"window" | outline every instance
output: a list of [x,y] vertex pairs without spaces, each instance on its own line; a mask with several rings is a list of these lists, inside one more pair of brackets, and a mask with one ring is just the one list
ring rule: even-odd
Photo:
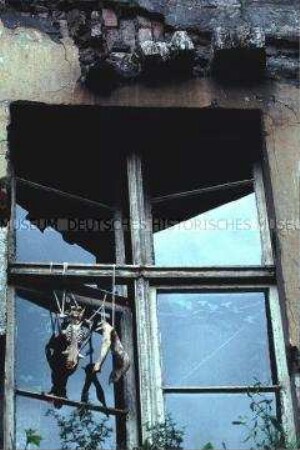
[[[126,207],[122,182],[126,177],[124,157],[117,150],[108,156],[102,149],[107,147],[106,138],[100,131],[106,127],[96,109],[60,108],[37,105],[19,105],[12,109],[12,120],[10,134],[14,177],[15,253],[12,258],[11,271],[14,301],[11,313],[15,318],[15,328],[10,345],[15,349],[15,361],[11,373],[14,383],[12,394],[15,399],[14,414],[15,420],[15,448],[22,449],[26,444],[26,431],[33,430],[42,438],[41,449],[59,449],[68,438],[70,448],[85,447],[93,438],[106,449],[124,448],[137,438],[134,344],[132,337],[133,304],[129,299],[126,279],[116,285],[114,276],[116,264],[126,264],[125,239],[126,229],[123,233],[121,216]],[[104,316],[114,327],[131,361],[129,371],[116,383],[109,383],[110,375],[117,367],[116,357],[109,353],[95,381],[95,375],[88,391],[83,391],[89,378],[88,367],[97,361],[104,338],[97,328]],[[83,336],[79,344],[82,361],[76,357],[76,368],[66,371],[67,350],[63,336],[69,325],[72,309],[78,307],[83,313],[80,332]],[[75,279],[68,274],[76,267],[82,273]],[[80,409],[83,403],[87,409],[82,421]],[[97,270],[104,276],[99,278]],[[86,322],[92,316],[92,322]]]
[[[79,108],[16,104],[12,109],[11,150],[15,176],[16,250],[9,267],[12,300],[8,315],[16,320],[8,342],[8,376],[12,383],[6,402],[11,412],[5,428],[16,438],[16,448],[24,448],[24,429],[37,427],[43,437],[41,448],[57,448],[60,438],[55,415],[49,415],[49,395],[45,394],[51,385],[50,371],[44,356],[45,346],[51,337],[56,294],[60,300],[65,294],[91,314],[101,306],[104,292],[108,293],[105,312],[110,322],[115,314],[115,327],[131,358],[131,366],[119,385],[108,385],[107,378],[116,361],[108,358],[100,377],[108,409],[100,405],[95,390],[91,390],[89,412],[98,425],[108,412],[106,425],[113,430],[102,444],[104,448],[132,449],[143,442],[148,435],[147,428],[161,422],[170,412],[178,428],[185,427],[183,448],[198,449],[210,442],[217,448],[250,448],[255,443],[246,441],[243,428],[233,424],[242,415],[251,414],[251,399],[264,397],[291,437],[294,432],[292,402],[270,234],[267,224],[266,203],[261,165],[261,126],[259,112],[185,109]],[[83,370],[77,370],[67,381],[68,394],[59,413],[67,420],[81,402],[81,391],[85,375]],[[100,347],[102,334],[95,334],[92,347]],[[17,365],[11,364],[15,348]],[[117,296],[111,295],[115,284]],[[16,416],[16,430],[12,418]]]
[[[228,448],[247,448],[256,444],[255,438],[246,442],[247,432],[243,427],[234,425],[239,417],[247,417],[251,424],[251,402],[267,399],[271,402],[272,414],[276,415],[276,395],[278,391],[277,375],[272,364],[274,356],[269,340],[272,319],[267,314],[267,310],[274,299],[267,298],[269,291],[224,290],[220,292],[216,287],[208,291],[158,291],[157,298],[158,315],[161,338],[162,372],[162,382],[166,411],[172,414],[176,422],[185,428],[185,448],[203,448],[209,441],[217,448],[222,448],[223,441]],[[249,386],[255,386],[258,382],[260,388],[253,388],[251,398]],[[186,411],[193,411],[194,418],[186,415]]]

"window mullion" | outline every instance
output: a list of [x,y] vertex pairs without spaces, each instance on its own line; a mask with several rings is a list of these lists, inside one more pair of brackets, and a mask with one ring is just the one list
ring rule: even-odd
[[116,260],[116,264],[125,264],[126,260],[125,252],[125,248],[124,231],[122,225],[122,213],[121,209],[117,209],[114,213],[114,226],[115,242]]
[[138,429],[138,423],[136,385],[136,365],[134,347],[132,311],[125,309],[121,317],[121,324],[120,322],[122,341],[125,348],[126,348],[130,358],[131,366],[124,379],[124,404],[128,410],[128,413],[126,417],[126,447],[130,449],[138,447],[138,438],[139,434]]
[[[138,355],[140,409],[141,417],[142,440],[144,441],[147,436],[147,426],[156,424],[161,418],[159,411],[163,414],[163,397],[157,371],[159,364],[159,354],[153,340],[157,339],[157,333],[154,321],[154,316],[156,316],[156,309],[155,305],[151,305],[150,296],[150,288],[149,283],[140,272],[134,282],[135,294],[136,331]],[[127,162],[130,211],[131,237],[132,241],[132,262],[136,265],[146,266],[152,263],[152,233],[151,218],[149,204],[146,197],[143,180],[142,167],[142,161],[139,155],[133,153],[128,156]]]
[[254,184],[257,207],[259,221],[261,241],[262,251],[262,265],[270,265],[274,264],[273,254],[270,233],[265,193],[263,177],[262,168],[260,163],[255,164],[253,169],[254,179]]
[[295,412],[298,408],[293,408],[294,402],[291,386],[291,381],[288,368],[285,341],[282,320],[281,310],[279,300],[277,289],[276,287],[271,286],[269,292],[269,304],[273,336],[278,382],[282,388],[280,392],[282,413],[282,422],[286,436],[288,436],[290,442],[296,442],[296,421]]
[[7,323],[6,328],[6,347],[5,370],[5,385],[4,408],[4,448],[8,450],[15,450],[16,447],[15,442],[15,427],[16,423],[15,416],[15,290],[12,286],[7,289],[7,298],[6,319]]
[[134,153],[133,153],[128,156],[127,163],[129,196],[130,212],[131,236],[132,242],[132,260],[133,264],[142,265],[147,265],[152,263],[152,231],[150,210],[147,204],[143,180],[142,167],[142,161],[140,156]]
[[156,289],[150,289],[149,283],[141,277],[135,281],[135,291],[136,327],[138,351],[139,375],[139,383],[141,410],[141,419],[142,435],[143,441],[147,436],[147,426],[153,426],[163,419],[164,413],[160,363],[159,340],[156,313]]

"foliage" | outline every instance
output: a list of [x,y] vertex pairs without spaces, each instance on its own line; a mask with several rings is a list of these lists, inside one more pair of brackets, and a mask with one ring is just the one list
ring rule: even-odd
[[57,422],[59,429],[59,434],[61,442],[61,450],[66,450],[73,449],[78,450],[82,449],[89,450],[94,450],[101,449],[106,439],[110,437],[113,430],[106,425],[107,418],[102,419],[101,421],[95,420],[91,411],[85,408],[74,409],[70,415],[66,417],[51,409],[47,411],[46,415],[54,418]]
[[30,447],[28,446],[33,446],[40,447],[41,441],[42,441],[42,437],[38,434],[36,430],[29,428],[27,429],[25,429],[26,439],[25,450],[26,450]]
[[[246,394],[251,398],[250,408],[253,414],[251,418],[247,416],[240,416],[238,420],[233,422],[234,425],[238,425],[243,427],[247,430],[247,435],[243,442],[246,442],[252,439],[255,444],[255,448],[258,449],[270,450],[282,448],[284,444],[285,436],[282,426],[277,417],[273,413],[273,407],[272,409],[273,400],[266,397],[260,393],[253,394],[251,393]],[[259,395],[259,399],[255,398]]]
[[252,393],[250,392],[246,393],[251,400],[250,404],[250,408],[253,413],[251,419],[247,416],[240,416],[236,422],[235,420],[232,424],[244,427],[248,431],[244,443],[252,439],[255,445],[251,450],[257,449],[268,450],[286,449],[291,450],[299,448],[299,443],[291,441],[290,437],[286,433],[281,422],[273,412],[273,400],[266,397],[263,393],[259,392],[261,385],[259,382],[254,385],[258,388],[257,392]]
[[214,448],[212,444],[213,443],[208,442],[201,450],[214,450]]
[[147,425],[147,430],[150,437],[146,439],[141,448],[141,450],[178,450],[183,449],[182,444],[183,444],[184,432],[183,430],[178,429],[176,424],[172,418],[171,415],[167,415],[165,421],[151,426]]

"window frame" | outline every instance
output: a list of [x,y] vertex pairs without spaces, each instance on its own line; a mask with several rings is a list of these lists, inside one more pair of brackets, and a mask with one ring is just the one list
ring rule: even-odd
[[[11,218],[9,232],[8,275],[7,304],[7,328],[5,366],[6,377],[5,382],[5,395],[4,408],[5,412],[4,423],[4,447],[10,450],[15,450],[16,426],[16,399],[17,395],[36,399],[41,402],[46,399],[43,393],[32,392],[19,389],[16,383],[15,371],[16,341],[16,290],[26,281],[42,282],[51,285],[68,288],[70,289],[74,281],[84,283],[102,280],[111,281],[116,271],[116,267],[125,263],[125,252],[124,233],[117,225],[114,230],[115,236],[115,250],[116,264],[75,264],[15,262],[16,250],[15,213],[16,209],[16,176],[11,162],[10,161],[11,181]],[[121,318],[121,326],[122,340],[129,354],[132,363],[129,370],[124,378],[124,398],[125,408],[128,412],[125,417],[126,444],[129,449],[137,446],[139,441],[138,417],[136,393],[136,380],[135,347],[133,332],[133,303],[127,306]],[[114,222],[122,222],[122,209],[116,209],[114,218]],[[122,286],[116,286],[117,295],[128,297]],[[108,408],[112,414],[116,416],[116,424],[121,416],[116,408]],[[66,400],[65,404],[74,407],[79,406],[80,402]],[[128,276],[122,277],[122,284],[129,285]],[[101,411],[102,407],[96,407],[90,409]],[[116,429],[116,436],[118,442],[118,429]],[[116,282],[121,281],[116,276]],[[128,306],[132,309],[128,313]]]
[[[203,268],[195,267],[153,267],[153,251],[151,209],[149,193],[145,189],[142,170],[142,159],[138,154],[132,153],[128,163],[132,173],[130,195],[130,207],[132,201],[131,218],[137,226],[132,235],[133,241],[139,243],[138,250],[143,242],[146,246],[146,251],[133,253],[135,263],[144,266],[140,277],[135,281],[136,327],[139,352],[138,356],[140,385],[145,385],[146,389],[140,390],[141,406],[141,421],[142,433],[143,437],[148,437],[147,426],[152,426],[165,419],[162,385],[161,357],[158,339],[158,325],[156,303],[156,289],[171,288],[175,289],[197,287],[202,289],[221,288],[255,289],[262,287],[269,290],[270,294],[269,305],[273,327],[272,331],[276,358],[277,376],[281,383],[280,396],[281,417],[283,428],[292,441],[296,441],[296,426],[295,413],[292,389],[287,360],[283,319],[283,306],[279,298],[276,277],[275,256],[273,252],[269,223],[268,206],[264,184],[264,177],[261,162],[255,164],[253,169],[254,179],[254,188],[256,197],[259,220],[264,225],[261,230],[262,252],[262,266],[216,267]],[[148,227],[142,227],[146,222]]]
[[[158,355],[159,362],[156,366],[155,381],[156,379],[157,389],[161,391],[161,395],[174,393],[183,394],[238,394],[252,392],[268,393],[272,392],[276,394],[276,401],[279,400],[280,404],[280,412],[279,416],[286,434],[296,439],[294,419],[294,413],[291,407],[292,403],[292,395],[289,377],[289,373],[284,342],[284,334],[278,293],[275,283],[268,284],[264,282],[259,284],[247,284],[243,285],[239,284],[189,284],[179,285],[175,287],[157,284],[150,287],[149,298],[152,323],[151,328],[156,331],[151,333],[152,346],[155,346],[154,354]],[[256,292],[264,292],[266,297],[266,307],[268,339],[272,372],[272,376],[276,376],[276,384],[261,386],[241,385],[195,386],[164,386],[162,382],[162,366],[163,366],[159,334],[159,328],[157,314],[157,294],[165,292],[172,293],[185,292],[190,293],[214,293],[223,292],[233,293]],[[160,420],[164,420],[165,416],[164,405],[159,412]],[[160,404],[164,404],[164,400],[161,399]]]
[[[274,344],[276,348],[278,377],[282,384],[281,399],[283,425],[292,437],[296,436],[295,418],[292,390],[287,364],[282,309],[276,284],[276,273],[268,224],[267,204],[261,165],[257,164],[254,171],[254,183],[259,215],[267,226],[263,228],[262,242],[265,265],[260,266],[218,267],[158,267],[153,265],[153,251],[151,211],[151,202],[144,184],[143,171],[143,158],[134,151],[129,151],[127,158],[127,177],[132,260],[130,264],[125,264],[125,249],[123,232],[116,228],[116,265],[106,264],[85,265],[81,264],[48,264],[18,263],[14,261],[15,237],[13,227],[10,228],[10,245],[8,275],[9,283],[7,298],[7,321],[5,407],[5,448],[12,450],[15,432],[15,389],[14,385],[15,333],[15,285],[23,280],[33,278],[38,281],[48,281],[59,282],[63,279],[69,283],[111,280],[115,272],[116,283],[127,285],[134,313],[134,323],[131,329],[126,328],[127,340],[132,344],[132,355],[136,353],[136,362],[125,389],[126,400],[130,405],[130,412],[126,418],[127,444],[128,449],[136,447],[149,435],[147,428],[164,419],[164,403],[161,378],[161,360],[158,341],[158,327],[156,305],[156,289],[163,289],[242,289],[263,287],[270,290],[272,300],[270,304],[272,313]],[[12,171],[12,223],[14,223],[15,189],[15,179]],[[117,218],[121,220],[122,212],[116,211]]]

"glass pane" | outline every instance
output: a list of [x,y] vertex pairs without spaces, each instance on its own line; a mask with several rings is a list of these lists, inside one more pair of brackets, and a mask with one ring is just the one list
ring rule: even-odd
[[[26,435],[25,430],[31,429],[35,431],[42,439],[39,449],[44,450],[57,450],[62,448],[63,440],[60,436],[60,433],[67,428],[59,427],[57,419],[49,414],[49,411],[53,411],[61,418],[70,419],[71,414],[77,411],[73,408],[65,407],[59,410],[54,410],[48,403],[18,396],[16,403],[16,450],[24,450],[26,442]],[[90,421],[87,428],[87,422],[82,428],[79,420],[73,417],[72,421],[73,427],[67,435],[67,437],[70,441],[67,448],[72,449],[87,448],[80,445],[80,439],[86,438],[85,443],[88,443],[94,435],[88,431],[93,425],[99,425],[104,420],[104,426],[112,430],[104,440],[103,444],[100,448],[109,450],[116,447],[115,443],[116,439],[115,422],[115,418],[111,417],[107,419],[106,416],[98,412],[92,412]],[[102,437],[106,431],[104,428]],[[79,425],[79,429],[74,427]],[[99,436],[97,436],[98,441],[99,443]]]
[[16,259],[20,262],[36,262],[45,263],[54,262],[61,263],[65,262],[72,263],[80,263],[92,264],[96,263],[96,256],[82,247],[76,244],[70,244],[63,239],[62,232],[67,230],[68,224],[68,220],[60,221],[60,225],[55,229],[49,225],[43,232],[27,219],[28,212],[20,206],[16,205]]
[[[244,394],[222,394],[218,395],[214,394],[208,394],[204,395],[196,394],[192,395],[188,394],[181,395],[175,394],[170,394],[165,396],[166,402],[166,410],[172,417],[179,429],[184,428],[184,438],[183,449],[198,450],[203,448],[206,444],[211,443],[216,450],[223,449],[237,449],[264,448],[264,446],[256,447],[256,444],[261,442],[265,436],[261,429],[258,433],[256,440],[252,438],[245,442],[249,434],[253,429],[256,416],[251,409],[251,402],[265,402],[260,404],[270,415],[274,414],[276,410],[275,395],[271,394],[256,395],[251,398]],[[250,429],[248,431],[245,426],[239,425],[234,425],[232,422],[239,420],[242,415]],[[264,429],[265,421],[258,420],[258,424]],[[272,449],[272,445],[268,447]]]
[[[17,297],[16,308],[17,317],[16,368],[16,377],[17,387],[40,392],[50,392],[51,386],[51,372],[46,357],[45,348],[51,337],[52,333],[50,315],[48,310],[33,304],[21,297]],[[88,345],[82,352],[85,358],[80,361],[78,369],[68,378],[67,387],[67,394],[68,398],[80,402],[81,394],[85,379],[85,373],[83,369],[89,362],[89,356],[85,354],[90,350]],[[111,354],[109,354],[98,377],[98,378],[103,389],[107,406],[113,406],[115,405],[113,384],[109,384],[109,378],[112,368],[112,359]],[[101,341],[101,335],[95,332],[93,335],[94,358],[99,352]],[[90,390],[90,402],[99,404],[94,387],[93,385]]]
[[164,385],[190,386],[201,385],[252,385],[258,382],[270,385],[272,381],[265,306],[265,295],[261,292],[245,292],[241,293],[158,293],[158,315],[161,337],[161,344],[163,364],[163,379]]
[[[261,265],[262,253],[258,216],[256,206],[255,194],[253,193],[200,214],[191,214],[188,220],[177,221],[175,225],[154,233],[154,242],[155,264],[161,266],[219,266],[242,265]],[[198,202],[201,206],[201,196]],[[168,218],[172,221],[173,217]]]

